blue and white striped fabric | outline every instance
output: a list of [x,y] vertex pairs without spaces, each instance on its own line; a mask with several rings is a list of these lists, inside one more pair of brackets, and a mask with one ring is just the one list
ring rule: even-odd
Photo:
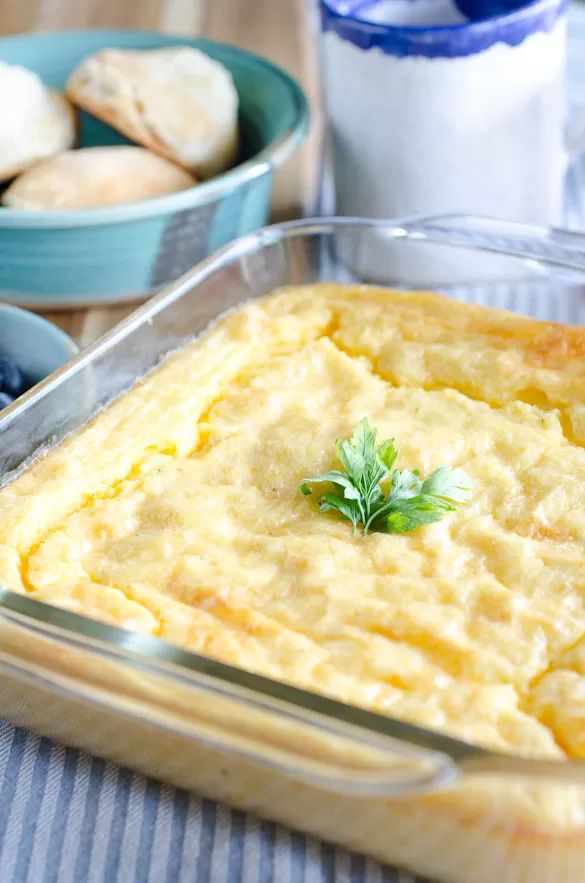
[[147,779],[115,765],[60,746],[2,723],[0,729],[0,883],[415,883],[413,876],[387,869],[374,862],[288,830]]

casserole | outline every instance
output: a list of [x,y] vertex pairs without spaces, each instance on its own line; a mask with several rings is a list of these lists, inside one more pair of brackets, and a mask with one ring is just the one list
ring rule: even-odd
[[[119,630],[5,591],[0,602],[0,698],[4,715],[17,723],[157,776],[275,818],[442,880],[488,880],[496,867],[505,880],[579,880],[583,874],[582,765],[577,762],[539,761],[499,754],[269,680],[178,649],[150,637]],[[296,223],[262,231],[233,244],[134,315],[60,373],[32,391],[0,419],[0,454],[4,474],[19,469],[39,449],[78,427],[168,353],[200,331],[213,317],[238,303],[288,283],[354,279],[373,247],[387,256],[387,284],[409,288],[423,271],[437,273],[435,286],[454,296],[509,307],[544,317],[579,320],[585,265],[577,238],[464,219],[392,223],[343,220]]]

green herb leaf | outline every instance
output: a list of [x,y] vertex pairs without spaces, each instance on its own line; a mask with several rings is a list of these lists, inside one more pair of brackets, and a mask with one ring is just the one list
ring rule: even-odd
[[425,479],[421,478],[419,470],[393,470],[398,454],[393,438],[376,446],[377,430],[364,418],[357,426],[351,438],[347,440],[336,440],[335,447],[338,458],[345,471],[333,470],[302,480],[300,492],[307,496],[312,493],[311,485],[317,483],[331,483],[337,491],[323,494],[318,500],[321,512],[335,511],[352,523],[355,532],[360,524],[363,535],[371,531],[394,533],[406,533],[422,525],[438,522],[459,503],[467,502],[472,496],[472,481],[462,469],[441,466]]
[[420,492],[423,484],[420,478],[420,474],[418,470],[395,470],[392,476],[391,496],[406,498],[417,496]]
[[[414,529],[420,525],[430,524],[440,521],[447,511],[452,511],[455,507],[445,501],[423,495],[406,499],[399,499],[393,502],[386,520],[386,529],[390,532],[406,532]],[[404,525],[399,531],[396,530],[395,525],[401,522],[402,518]]]
[[348,474],[357,480],[363,477],[365,472],[375,459],[375,450],[376,430],[371,427],[367,420],[362,420],[357,426],[350,440],[336,440],[336,449],[338,458]]
[[355,531],[361,519],[361,512],[358,503],[354,500],[348,500],[331,493],[323,495],[319,500],[320,511],[325,512],[331,510],[337,511],[348,520],[352,523]]
[[422,491],[427,494],[447,499],[456,502],[467,502],[471,498],[472,492],[472,485],[469,477],[462,469],[451,469],[445,465],[436,470],[423,482]]
[[308,486],[312,483],[330,482],[342,488],[344,492],[344,496],[348,499],[359,499],[359,493],[353,484],[351,480],[346,474],[336,470],[329,471],[320,475],[304,479],[300,486],[301,491],[304,495],[308,495],[312,493],[311,488]]
[[395,445],[395,439],[390,439],[380,445],[377,451],[377,454],[381,462],[389,472],[394,465],[398,455],[398,451]]
[[386,518],[384,527],[381,529],[390,534],[406,533],[413,530],[420,524],[417,520],[399,511],[396,511],[389,514]]

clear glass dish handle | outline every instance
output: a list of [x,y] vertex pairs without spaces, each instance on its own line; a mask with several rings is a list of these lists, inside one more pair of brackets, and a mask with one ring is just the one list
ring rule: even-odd
[[533,260],[577,273],[585,279],[585,234],[555,227],[549,228],[534,226],[487,217],[455,214],[447,214],[407,219],[401,224],[406,238],[467,247],[529,260]]
[[[135,635],[0,589],[0,692],[5,716],[10,718],[6,684],[17,685],[19,698],[26,695],[27,683],[46,692],[46,708],[51,711],[51,696],[60,695],[74,704],[88,702],[98,716],[100,708],[117,712],[122,720],[150,723],[155,730],[167,731],[291,779],[338,793],[389,798],[441,789],[455,784],[463,775],[518,777],[526,782],[539,778],[560,782],[585,783],[585,763],[577,761],[543,761],[495,753],[419,727],[360,709],[203,658],[145,636]],[[168,700],[179,689],[188,691],[187,714],[178,712]],[[41,667],[31,656],[31,641],[50,648],[50,656]],[[48,736],[41,725],[21,720],[21,724]],[[81,669],[66,663],[68,656],[83,664]],[[92,751],[91,746],[78,741],[77,746]],[[211,707],[220,701],[219,716]],[[204,708],[207,724],[200,718]],[[308,746],[321,746],[317,753]]]
[[[116,714],[118,722],[151,727],[155,740],[157,731],[198,744],[229,758],[334,792],[367,796],[391,797],[430,791],[452,784],[459,776],[456,759],[480,751],[465,745],[459,755],[457,740],[436,741],[435,735],[416,729],[417,739],[403,738],[412,727],[182,650],[162,641],[102,624],[0,588],[0,705],[3,717],[53,739],[52,714],[62,714],[66,702],[67,718],[86,719],[90,707],[95,731],[101,720]],[[30,688],[45,697],[42,712],[23,717],[23,710],[39,706],[26,698]],[[74,736],[74,745],[92,752],[92,742]]]

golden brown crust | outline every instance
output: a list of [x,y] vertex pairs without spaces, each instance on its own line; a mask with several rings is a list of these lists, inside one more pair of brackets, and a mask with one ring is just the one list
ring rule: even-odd
[[[198,344],[178,355],[79,434],[0,494],[0,540],[20,551],[22,583],[35,596],[113,622],[123,622],[202,652],[430,726],[441,726],[470,740],[523,753],[560,754],[549,729],[526,712],[527,690],[585,626],[573,609],[580,605],[585,529],[578,516],[585,493],[585,452],[567,440],[558,409],[541,401],[577,405],[582,394],[568,370],[544,369],[525,357],[535,335],[552,328],[501,312],[459,305],[439,296],[325,285],[283,291],[226,318]],[[436,525],[404,537],[368,537],[366,546],[352,539],[343,523],[320,516],[297,493],[299,479],[330,467],[334,439],[349,433],[365,411],[384,435],[397,434],[404,459],[428,471],[446,462],[469,470],[478,489],[472,504]],[[252,605],[254,566],[268,569],[290,593],[290,608],[281,609],[271,595]],[[313,630],[308,601],[335,618],[346,649],[342,659]],[[344,580],[364,580],[368,587],[353,614]],[[337,596],[319,574],[327,572],[329,548],[335,548]],[[229,444],[236,428],[253,426],[232,463]],[[266,434],[275,439],[264,459],[255,439]],[[137,559],[126,568],[120,557],[129,542]],[[205,500],[209,515],[188,503],[196,497]],[[539,403],[514,399],[517,387],[529,395]],[[97,466],[90,473],[79,465],[90,460]],[[569,599],[557,610],[560,589]],[[144,575],[139,564],[155,556]],[[218,530],[212,513],[223,512]]]

